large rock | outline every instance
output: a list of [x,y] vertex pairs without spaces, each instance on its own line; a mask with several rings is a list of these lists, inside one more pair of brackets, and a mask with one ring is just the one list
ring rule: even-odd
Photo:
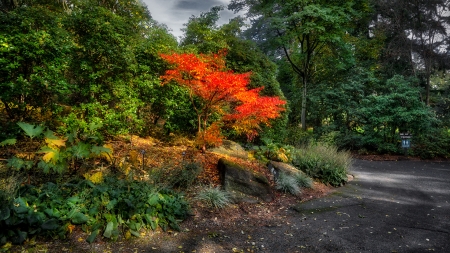
[[224,140],[221,146],[214,148],[213,148],[208,151],[215,153],[232,156],[234,157],[246,159],[248,158],[248,152],[238,143],[232,141],[226,140]]
[[231,194],[235,202],[257,202],[264,201],[268,202],[273,200],[272,191],[268,180],[263,174],[252,171],[240,165],[225,159],[221,158],[218,163],[218,167],[222,184],[225,190]]
[[273,176],[274,176],[274,180],[276,180],[281,172],[288,175],[294,175],[302,172],[295,167],[289,164],[283,163],[284,162],[269,161],[267,164],[267,166]]

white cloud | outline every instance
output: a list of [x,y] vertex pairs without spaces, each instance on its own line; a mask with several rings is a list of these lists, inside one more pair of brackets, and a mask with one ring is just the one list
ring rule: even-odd
[[183,24],[187,23],[191,15],[198,16],[203,12],[210,11],[211,7],[221,5],[225,6],[225,10],[220,13],[221,18],[218,22],[218,25],[228,23],[229,20],[237,15],[226,9],[231,0],[142,0],[147,6],[151,14],[153,19],[168,26],[173,34],[178,38],[184,34],[180,29],[184,28]]

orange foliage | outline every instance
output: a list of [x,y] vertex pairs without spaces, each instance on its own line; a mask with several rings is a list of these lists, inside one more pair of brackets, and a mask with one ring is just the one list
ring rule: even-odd
[[[280,113],[285,110],[284,105],[286,102],[277,97],[260,97],[259,92],[264,88],[248,89],[247,86],[250,80],[251,73],[236,74],[226,69],[224,58],[226,51],[222,51],[217,54],[208,55],[182,54],[175,53],[171,54],[161,54],[160,56],[169,63],[174,65],[175,68],[167,71],[161,78],[164,84],[171,81],[175,81],[179,84],[188,88],[192,99],[194,95],[200,97],[203,103],[200,107],[193,104],[198,117],[198,130],[199,136],[203,136],[203,140],[206,145],[206,138],[216,141],[220,141],[220,133],[218,125],[213,125],[208,130],[209,116],[214,113],[219,113],[222,117],[222,121],[227,122],[239,133],[246,134],[249,139],[255,138],[260,124],[264,124],[269,125],[269,121],[278,117]],[[214,134],[216,137],[212,138]]]
[[203,132],[199,135],[198,134],[196,142],[200,145],[199,146],[205,145],[211,147],[221,146],[223,137],[221,133],[219,124],[216,123],[218,122],[215,122],[210,126]]

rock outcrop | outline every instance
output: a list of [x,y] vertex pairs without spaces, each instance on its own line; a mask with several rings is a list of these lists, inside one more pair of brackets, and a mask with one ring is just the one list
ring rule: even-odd
[[286,163],[273,161],[269,161],[267,164],[267,166],[271,173],[274,177],[274,181],[275,180],[277,179],[280,172],[285,173],[283,174],[294,175],[302,172],[295,167],[291,165]]
[[271,188],[268,180],[264,174],[255,172],[224,158],[221,158],[218,163],[218,167],[222,184],[225,190],[231,194],[234,202],[256,202],[265,201],[267,202],[272,201],[273,197]]
[[248,152],[238,143],[232,141],[226,140],[224,140],[221,146],[214,148],[210,149],[209,151],[214,153],[226,155],[239,158],[246,159],[248,158]]

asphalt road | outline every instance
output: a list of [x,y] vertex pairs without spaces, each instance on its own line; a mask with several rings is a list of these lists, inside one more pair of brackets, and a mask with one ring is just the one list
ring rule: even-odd
[[299,239],[297,245],[298,251],[290,245],[285,244],[280,247],[275,243],[270,247],[272,252],[415,252],[450,252],[450,162],[402,161],[370,161],[356,160],[351,172],[356,176],[354,180],[330,196],[301,204],[295,208],[299,213],[299,217],[292,216],[292,221],[296,228],[293,235]]
[[[162,244],[155,247],[161,252],[272,252],[276,253],[293,252],[410,252],[450,252],[450,162],[404,161],[372,161],[356,160],[351,172],[356,178],[329,196],[305,202],[281,211],[272,221],[244,219],[234,227],[227,229],[218,226],[216,231],[207,231],[197,237],[188,234],[180,241]],[[182,250],[176,250],[176,245],[183,245]]]
[[171,234],[138,247],[140,252],[270,252],[276,253],[305,252],[389,252],[450,252],[450,162],[402,161],[372,161],[356,160],[351,172],[356,178],[327,197],[301,203],[291,208],[280,209],[271,221],[253,214],[250,218],[243,217],[232,226],[223,227],[218,223],[205,232],[200,228],[194,228],[195,232],[183,232],[176,236]]

